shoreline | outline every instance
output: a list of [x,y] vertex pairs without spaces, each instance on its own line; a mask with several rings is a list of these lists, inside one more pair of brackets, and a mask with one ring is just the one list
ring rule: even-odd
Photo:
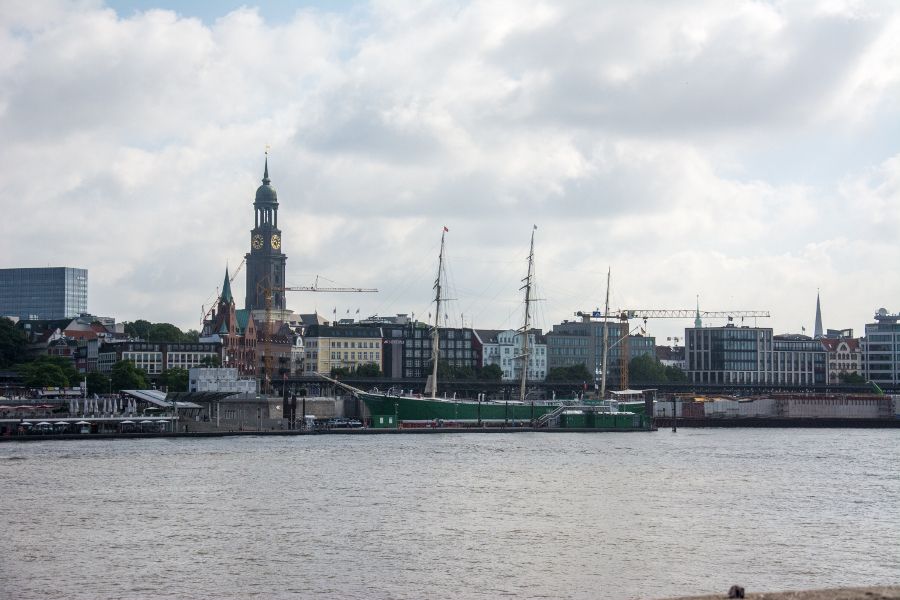
[[657,429],[603,429],[569,428],[552,429],[536,428],[510,428],[418,428],[396,429],[365,428],[306,431],[301,430],[237,431],[215,431],[144,433],[53,434],[45,435],[24,435],[0,437],[0,443],[45,441],[54,440],[77,441],[120,439],[202,438],[262,436],[278,437],[297,436],[346,435],[413,435],[470,433],[485,434],[548,433],[574,433],[578,434],[601,433],[649,433]]
[[[888,586],[853,587],[807,590],[771,592],[748,592],[743,598],[757,600],[900,600],[900,586],[890,585]],[[726,591],[721,594],[714,594],[698,596],[685,596],[667,599],[670,600],[718,600],[728,598],[728,592]]]
[[[870,419],[809,417],[678,417],[675,421],[676,427],[695,428],[763,428],[767,427],[780,428],[900,428],[900,418],[892,419],[886,418]],[[654,417],[653,421],[655,426],[660,429],[673,427],[673,417]]]

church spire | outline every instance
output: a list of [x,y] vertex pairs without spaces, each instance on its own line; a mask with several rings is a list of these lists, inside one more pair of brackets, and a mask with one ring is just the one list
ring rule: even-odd
[[697,295],[696,316],[695,315],[694,327],[697,328],[701,328],[702,326],[702,322],[700,314],[699,305],[699,295]]
[[223,284],[222,291],[220,296],[222,300],[227,303],[233,302],[233,297],[230,284],[229,270],[226,265],[226,271]]
[[821,311],[820,302],[820,295],[817,289],[816,314],[815,318],[814,335],[814,339],[822,338],[824,333],[823,328]]
[[262,182],[265,185],[269,185],[270,181],[268,172],[267,159],[267,154],[266,152],[264,175]]

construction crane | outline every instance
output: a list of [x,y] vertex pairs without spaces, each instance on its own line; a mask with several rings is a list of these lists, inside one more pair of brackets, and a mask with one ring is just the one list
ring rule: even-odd
[[274,337],[274,321],[272,317],[273,296],[275,292],[286,292],[290,291],[305,292],[363,293],[378,293],[378,288],[336,287],[318,287],[318,274],[313,286],[301,286],[277,287],[268,285],[268,278],[265,278],[257,284],[257,290],[264,296],[266,316],[266,328],[264,346],[264,372],[270,393],[272,388],[271,378],[272,374],[272,360],[271,343]]
[[[217,290],[212,304],[207,310],[203,304],[201,310],[202,315],[201,320],[201,332],[205,322],[210,316],[216,306],[216,302],[220,294],[221,293]],[[246,261],[246,257],[244,257],[235,271],[229,278],[229,283],[233,283],[240,272]]]
[[[605,320],[612,316],[622,324],[620,333],[621,337],[615,344],[621,345],[620,356],[620,390],[628,390],[628,367],[630,359],[629,336],[631,332],[629,319],[641,319],[645,322],[651,318],[726,318],[730,321],[736,318],[767,318],[771,316],[769,311],[747,310],[717,311],[702,311],[698,309],[620,309],[618,310],[610,311],[605,315],[598,311],[579,311],[575,315],[584,318],[596,318],[601,317]],[[602,369],[606,370],[608,366],[604,364]],[[601,395],[605,393],[605,389],[601,391]]]

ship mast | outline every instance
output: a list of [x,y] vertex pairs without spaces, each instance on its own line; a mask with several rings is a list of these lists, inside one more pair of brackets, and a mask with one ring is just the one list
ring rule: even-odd
[[[534,232],[537,228],[536,224],[532,232],[528,262],[528,267],[527,276],[521,281],[525,282],[521,289],[525,289],[525,310],[523,331],[523,350],[521,355],[522,365],[519,400],[524,403],[526,394],[526,383],[529,354],[529,345],[530,313],[531,293],[533,281],[534,236]],[[532,406],[532,423],[533,421],[533,404]]]
[[608,322],[607,317],[609,309],[609,297],[610,277],[611,269],[608,270],[605,307],[603,315],[603,338],[601,386],[599,400],[605,399],[606,388],[607,366],[607,358],[609,345],[608,328]]
[[436,309],[434,327],[432,333],[432,357],[433,367],[431,379],[431,398],[437,398],[437,380],[439,353],[439,343],[440,339],[439,330],[439,326],[441,310],[441,279],[443,267],[443,256],[445,239],[445,235],[448,230],[445,226],[442,232],[438,266],[436,279],[434,285]]

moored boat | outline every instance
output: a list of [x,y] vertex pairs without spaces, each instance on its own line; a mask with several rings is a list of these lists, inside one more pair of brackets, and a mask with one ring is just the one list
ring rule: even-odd
[[505,400],[487,399],[483,395],[475,399],[442,398],[438,396],[439,320],[441,311],[445,236],[448,231],[445,227],[442,233],[437,276],[434,284],[435,294],[435,320],[432,330],[432,372],[426,384],[425,396],[363,391],[343,385],[363,401],[370,415],[373,426],[386,423],[392,426],[520,426],[543,427],[553,425],[572,428],[615,429],[646,429],[650,423],[640,415],[620,411],[616,401],[607,401],[586,405],[576,400],[527,400],[526,380],[529,351],[527,333],[530,327],[530,309],[534,271],[534,230],[532,230],[527,274],[523,281],[525,312],[524,324],[521,331],[525,333],[522,353],[516,358],[522,361],[518,400]]

